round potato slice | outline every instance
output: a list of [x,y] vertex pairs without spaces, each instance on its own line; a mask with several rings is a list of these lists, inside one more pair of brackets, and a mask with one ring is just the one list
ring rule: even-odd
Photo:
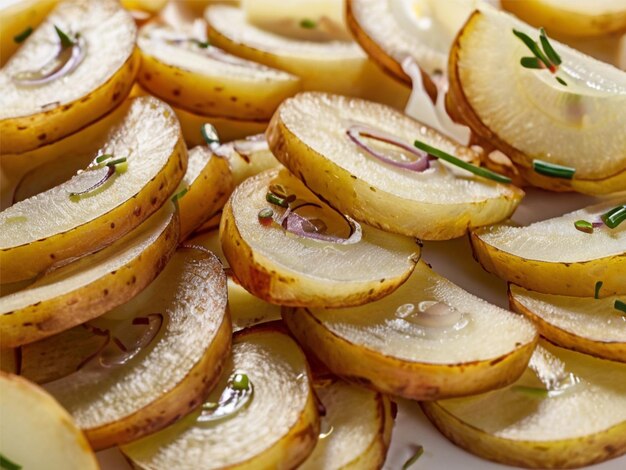
[[64,470],[70,468],[89,470],[97,470],[99,467],[95,456],[83,434],[72,421],[71,416],[46,392],[22,378],[0,372],[0,416],[2,416],[2,431],[0,435],[0,454],[2,458],[2,468],[7,470],[22,469],[35,469]]
[[61,379],[46,385],[46,389],[68,410],[79,427],[83,430],[94,449],[102,449],[130,442],[167,426],[200,405],[220,376],[230,349],[231,329],[226,307],[227,303],[226,279],[221,265],[215,257],[198,250],[181,249],[177,252],[156,280],[134,299],[86,325],[93,332],[109,340],[98,352],[84,359],[78,371]]
[[[105,162],[125,158],[127,170],[123,172],[94,160],[94,164],[68,181],[50,190],[15,204],[0,213],[0,275],[4,284],[34,277],[57,263],[95,251],[109,244],[134,228],[165,203],[174,191],[184,174],[187,161],[187,154],[175,116],[168,106],[153,97],[134,98],[122,122],[111,131],[99,154],[111,156]],[[95,186],[106,178],[104,185]],[[114,174],[108,174],[113,168]]]
[[187,191],[183,195],[178,202],[180,210],[180,240],[184,239],[214,213],[222,208],[234,187],[228,160],[214,153],[206,146],[198,146],[189,151],[187,171],[183,179],[182,184]]
[[[64,137],[95,121],[122,102],[129,93],[139,66],[139,55],[135,50],[136,28],[132,17],[114,0],[103,0],[96,2],[85,0],[66,0],[58,5],[19,50],[0,71],[0,132],[3,137],[1,153],[17,153],[31,150]],[[59,28],[74,45],[63,46],[54,26]],[[71,58],[67,58],[67,51],[71,52]]]
[[[224,253],[235,275],[248,291],[260,298],[274,304],[296,306],[342,306],[359,305],[381,297],[395,290],[410,274],[419,258],[420,250],[414,239],[390,234],[368,226],[360,226],[329,207],[285,169],[266,171],[243,182],[235,191],[225,206],[220,225],[220,238]],[[288,228],[293,220],[297,223],[324,225],[328,230],[315,231],[321,238],[316,239]],[[280,188],[286,199],[292,200],[289,210],[269,202],[273,188]],[[269,208],[273,213],[268,221],[260,220],[260,212]]]
[[320,429],[314,395],[311,388],[308,369],[304,356],[294,341],[285,334],[270,328],[256,327],[234,336],[232,360],[225,369],[220,382],[201,409],[162,431],[122,447],[122,451],[138,468],[154,470],[164,469],[223,469],[296,468],[313,450]]
[[149,23],[139,31],[138,45],[142,55],[142,67],[138,79],[142,86],[151,93],[177,106],[194,113],[203,115],[227,117],[243,120],[269,120],[275,110],[284,99],[295,94],[300,88],[300,79],[294,75],[231,55],[207,43],[164,25],[153,23]]
[[92,319],[129,300],[146,287],[164,267],[174,250],[178,240],[179,230],[178,215],[169,204],[142,225],[103,250],[63,266],[40,278],[26,288],[0,297],[0,337],[3,347],[14,347],[50,336]]
[[283,318],[290,330],[307,351],[319,359],[334,373],[350,381],[367,385],[383,392],[417,400],[429,400],[474,394],[504,386],[516,380],[524,371],[537,341],[537,332],[529,321],[475,297],[429,269],[425,263],[420,261],[409,279],[391,295],[366,305],[347,309],[284,309]]
[[298,469],[303,470],[315,470],[319,469],[332,470],[376,470],[383,467],[391,437],[394,421],[391,402],[387,396],[337,380],[320,381],[315,384],[315,391],[325,410],[325,414],[321,419],[321,428],[320,437],[314,451]]
[[475,259],[488,271],[503,279],[531,290],[544,293],[580,297],[594,297],[596,283],[600,281],[604,284],[598,294],[602,297],[626,293],[626,224],[622,224],[613,229],[606,226],[595,228],[591,234],[578,231],[574,223],[580,220],[595,222],[600,220],[600,216],[620,204],[624,204],[626,200],[617,198],[557,217],[534,223],[524,227],[498,225],[472,231],[470,237]]
[[597,463],[624,454],[626,450],[626,364],[603,360],[557,347],[545,342],[535,352],[526,373],[512,386],[472,397],[421,403],[422,409],[439,430],[455,444],[481,457],[514,466],[530,468],[576,468]]
[[[457,37],[450,55],[449,71],[450,81],[449,104],[480,138],[486,140],[510,157],[519,166],[523,177],[533,185],[556,190],[573,190],[589,193],[608,193],[624,189],[626,185],[626,115],[626,73],[612,66],[584,55],[555,41],[550,42],[561,63],[553,68],[554,72],[523,67],[520,62],[524,56],[533,56],[527,46],[514,33],[514,29],[527,35],[534,41],[539,41],[540,32],[509,15],[492,9],[481,9],[473,14]],[[568,167],[575,173],[567,178],[534,167],[536,161]]]
[[[274,116],[267,133],[269,145],[278,160],[297,176],[315,193],[323,195],[333,206],[356,219],[388,231],[430,240],[448,239],[461,236],[471,227],[491,224],[509,217],[519,203],[524,193],[515,187],[464,174],[439,162],[431,162],[430,168],[422,172],[405,170],[375,158],[350,139],[347,132],[355,125],[385,133],[407,146],[411,146],[417,138],[432,146],[466,160],[473,160],[478,157],[472,150],[454,143],[428,127],[384,105],[356,99],[318,93],[303,93],[285,101]],[[373,140],[372,149],[388,154],[391,160],[398,149]],[[412,155],[402,153],[399,158],[416,158]]]
[[509,288],[509,300],[512,309],[528,317],[537,327],[541,335],[557,345],[605,359],[626,362],[626,321],[624,321],[624,313],[616,308],[617,295],[600,299],[573,297],[546,294],[530,291],[510,283]]

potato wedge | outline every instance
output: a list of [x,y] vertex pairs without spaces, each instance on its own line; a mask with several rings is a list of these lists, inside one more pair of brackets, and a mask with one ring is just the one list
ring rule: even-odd
[[424,262],[419,262],[410,278],[392,294],[379,300],[360,307],[345,309],[283,309],[283,319],[290,330],[307,351],[319,359],[335,374],[350,381],[366,385],[382,392],[417,400],[430,400],[474,394],[504,386],[516,380],[524,371],[537,341],[537,333],[531,322],[474,296],[432,271]]
[[20,469],[36,469],[63,470],[70,468],[89,470],[97,470],[99,466],[95,456],[83,434],[72,421],[71,416],[46,392],[23,378],[0,372],[0,416],[2,416],[2,431],[0,435],[0,454],[2,458],[2,468],[7,470]]
[[[430,240],[448,239],[462,236],[469,227],[491,224],[509,217],[519,203],[524,193],[513,186],[500,184],[478,177],[461,176],[444,164],[433,162],[431,168],[421,173],[394,167],[371,156],[360,148],[348,137],[347,132],[355,122],[366,127],[386,132],[408,145],[419,139],[465,160],[474,161],[478,157],[471,149],[458,145],[429,128],[386,106],[361,100],[318,93],[303,93],[284,102],[274,116],[267,131],[268,143],[276,158],[303,181],[314,193],[323,195],[333,206],[356,219],[388,231]],[[381,147],[384,153],[391,147]]]
[[568,35],[585,37],[602,35],[618,31],[626,31],[626,5],[621,0],[604,0],[589,2],[584,1],[552,0],[528,0],[523,2],[512,0],[501,0],[502,7],[533,26],[539,27],[544,26],[548,32],[554,32]]
[[[275,169],[266,171],[243,182],[232,194],[224,209],[220,225],[220,240],[226,257],[235,276],[248,291],[260,298],[274,304],[296,306],[344,306],[359,305],[390,293],[407,279],[419,258],[420,250],[414,239],[390,234],[368,226],[360,227],[329,207],[286,170]],[[304,221],[311,220],[329,228],[318,233],[334,239],[313,239],[286,229],[292,213]],[[282,208],[267,201],[268,195],[277,186],[287,199],[293,200],[288,213]],[[271,208],[273,218],[265,222],[260,220],[260,211]],[[363,233],[359,239],[355,238],[359,230]]]
[[24,289],[0,297],[0,337],[3,347],[14,347],[36,341],[55,334],[92,319],[131,299],[147,286],[164,267],[174,250],[178,240],[179,230],[178,215],[171,204],[154,215],[139,227],[99,252],[65,265],[42,277]]
[[299,468],[301,470],[375,470],[383,467],[390,441],[394,423],[391,401],[387,396],[337,380],[315,382],[315,391],[327,413],[321,418],[321,427],[320,438],[313,452]]
[[184,239],[214,213],[222,208],[234,187],[228,160],[214,153],[205,146],[198,146],[189,151],[187,171],[181,184],[188,190],[178,202],[180,210],[180,240]]
[[101,334],[107,334],[110,341],[96,354],[86,359],[75,373],[46,385],[46,389],[66,408],[83,431],[94,449],[102,449],[127,443],[162,429],[198,407],[219,379],[230,350],[231,330],[227,309],[226,279],[221,264],[214,256],[198,250],[180,249],[157,278],[137,297],[88,324],[89,328]]
[[[539,38],[540,32],[505,13],[490,9],[480,9],[473,14],[457,37],[451,52],[449,66],[450,90],[447,96],[449,108],[453,108],[479,138],[489,142],[512,159],[519,167],[522,177],[534,185],[558,191],[572,190],[593,194],[601,194],[623,190],[626,186],[626,114],[622,111],[626,105],[626,73],[600,61],[591,58],[555,41],[550,41],[563,62],[553,71],[528,69],[519,64],[522,57],[532,55],[525,44],[512,31],[518,30],[534,39]],[[554,173],[539,172],[533,166],[537,160],[570,168],[574,173],[564,177]],[[566,84],[558,83],[556,77]]]
[[528,289],[542,293],[580,297],[594,297],[596,282],[602,281],[603,286],[598,295],[604,297],[626,293],[626,223],[612,229],[605,226],[594,229],[590,235],[576,229],[575,222],[579,220],[594,222],[603,214],[626,201],[618,198],[550,219],[534,223],[525,227],[516,227],[504,224],[471,231],[470,238],[475,259],[488,271],[503,279]]
[[[303,354],[295,342],[285,334],[270,327],[257,327],[234,336],[232,361],[225,368],[221,381],[200,410],[162,431],[122,447],[122,451],[138,468],[155,470],[164,469],[224,469],[295,468],[309,455],[315,445],[319,431],[319,421],[307,365]],[[234,390],[235,374],[245,374],[247,387]],[[231,406],[229,410],[221,406],[229,396]]]
[[149,23],[139,30],[138,46],[142,56],[142,65],[138,79],[141,85],[151,93],[179,107],[195,114],[226,117],[242,120],[269,120],[275,110],[284,99],[297,93],[300,88],[300,80],[297,76],[231,55],[186,33],[161,24]]
[[616,296],[611,296],[600,299],[562,296],[538,293],[510,284],[508,293],[510,305],[513,310],[526,316],[536,325],[541,335],[557,345],[604,359],[626,362],[626,324],[623,313],[615,308]]
[[[135,50],[136,28],[132,17],[114,0],[102,0],[94,3],[87,0],[67,0],[60,3],[4,67],[0,71],[0,132],[3,137],[1,153],[18,153],[28,151],[58,140],[92,123],[122,102],[129,93],[139,66],[139,55]],[[69,35],[81,34],[71,47],[72,59],[68,59],[58,72],[51,72],[51,60],[61,60],[63,49],[55,29],[55,25]]]
[[543,342],[533,355],[529,368],[513,386],[471,397],[433,402],[421,402],[422,410],[444,435],[457,445],[481,457],[514,466],[530,468],[575,468],[593,464],[624,454],[626,450],[626,364],[603,360],[564,349]]
[[[141,97],[133,100],[122,122],[112,130],[98,154],[111,155],[110,160],[126,158],[127,172],[111,174],[104,184],[93,191],[89,189],[108,176],[109,167],[96,165],[77,175],[69,181],[39,195],[17,203],[0,213],[0,276],[4,284],[34,277],[57,263],[95,251],[109,244],[138,225],[167,201],[184,175],[187,161],[187,154],[175,116],[167,105],[153,98]],[[85,194],[74,197],[76,192]]]

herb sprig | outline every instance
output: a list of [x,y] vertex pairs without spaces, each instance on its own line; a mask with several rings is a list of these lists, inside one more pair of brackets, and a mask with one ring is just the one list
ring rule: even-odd
[[58,26],[54,25],[55,30],[59,38],[61,46],[63,49],[73,47],[76,43],[75,39],[69,38],[71,37],[60,28]]
[[520,63],[524,68],[531,69],[547,69],[554,75],[556,80],[563,86],[567,86],[566,82],[556,74],[562,62],[562,59],[552,46],[543,27],[540,30],[539,44],[524,32],[513,29],[513,34],[521,40],[528,48],[532,52],[533,56],[522,57]]
[[625,313],[626,315],[626,302],[624,302],[618,299],[619,300],[615,300],[614,305],[614,307],[615,309]]
[[424,448],[420,445],[416,445],[415,450],[412,456],[403,464],[402,469],[402,470],[406,470],[410,468],[414,463],[416,463],[418,459],[422,456],[424,452]]
[[19,33],[19,34],[15,35],[13,39],[15,43],[20,44],[26,40],[32,33],[33,32],[33,28],[29,25],[26,29]]
[[541,160],[535,159],[533,162],[533,168],[535,172],[546,176],[555,177],[553,178],[571,179],[574,177],[576,170],[575,168],[568,167],[547,162]]

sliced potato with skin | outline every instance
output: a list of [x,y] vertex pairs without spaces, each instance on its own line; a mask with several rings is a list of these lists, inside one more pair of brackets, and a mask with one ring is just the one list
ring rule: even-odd
[[[139,55],[135,50],[136,28],[132,17],[114,0],[104,0],[94,3],[87,0],[67,0],[60,3],[4,67],[0,71],[0,128],[3,138],[2,153],[20,153],[48,144],[77,131],[101,117],[121,103],[129,93],[139,66]],[[74,69],[66,75],[36,86],[19,84],[15,78],[19,73],[36,70],[57,55],[60,41],[54,28],[55,24],[68,34],[80,34],[79,44],[83,45],[83,59]]]
[[47,389],[70,413],[79,427],[83,430],[94,449],[102,449],[132,441],[162,429],[199,406],[219,379],[230,349],[231,329],[227,308],[226,278],[221,265],[215,257],[198,250],[181,249],[173,257],[158,278],[134,299],[90,323],[91,329],[108,332],[112,341],[75,373],[46,385]]
[[455,444],[481,457],[510,465],[529,468],[576,468],[598,463],[626,453],[626,364],[603,360],[564,349],[543,342],[534,354],[529,368],[513,386],[466,398],[421,403],[423,411],[441,432]]
[[392,294],[379,300],[360,307],[339,309],[305,308],[283,310],[283,319],[290,330],[307,351],[319,359],[335,374],[350,381],[366,385],[382,392],[417,400],[430,400],[474,394],[504,386],[516,380],[525,369],[537,341],[536,330],[529,321],[475,297],[429,269],[425,262],[419,262],[410,278]]
[[[287,196],[295,196],[294,207],[306,203],[316,204],[319,209],[314,215],[330,228],[329,236],[336,232],[339,238],[339,230],[347,230],[347,220],[314,195],[296,178],[286,170],[275,169],[266,171],[243,182],[232,194],[224,209],[220,225],[220,239],[224,253],[235,275],[248,291],[260,298],[274,304],[296,306],[340,306],[359,305],[392,292],[409,276],[419,258],[420,250],[414,239],[386,233],[372,227],[362,226],[362,238],[354,243],[344,244],[307,238],[286,231],[279,222],[286,210],[265,201],[271,187],[280,186]],[[268,226],[259,222],[259,211],[271,206],[275,217]]]
[[397,168],[378,160],[361,150],[345,133],[355,123],[391,134],[409,146],[417,139],[466,160],[474,161],[479,157],[470,149],[456,144],[424,125],[386,106],[361,100],[318,93],[303,93],[284,102],[274,116],[267,131],[268,142],[277,159],[296,175],[315,193],[323,195],[333,206],[356,219],[388,231],[430,240],[450,239],[461,236],[471,227],[491,224],[509,217],[519,203],[524,193],[520,189],[481,178],[469,176],[457,176],[454,170],[438,162],[432,162],[430,169],[420,173]]
[[57,263],[95,251],[109,244],[138,225],[167,201],[184,175],[187,162],[187,154],[175,116],[167,105],[153,98],[141,97],[133,100],[122,122],[111,131],[99,153],[113,155],[112,159],[127,158],[127,172],[114,174],[104,185],[77,198],[71,197],[72,192],[85,191],[107,175],[108,167],[94,167],[76,175],[71,180],[43,193],[15,204],[0,213],[0,275],[4,284],[30,278],[44,271]]
[[224,158],[215,154],[205,146],[198,146],[189,151],[187,171],[182,182],[187,191],[182,198],[178,200],[180,211],[180,239],[184,239],[208,218],[223,206],[234,187],[228,161]]
[[517,227],[504,224],[478,229],[471,232],[470,239],[475,259],[488,271],[503,279],[528,289],[543,293],[580,297],[594,297],[596,282],[601,281],[603,285],[598,294],[603,297],[626,293],[626,223],[612,229],[605,226],[597,228],[590,234],[577,230],[574,224],[579,220],[594,222],[603,214],[626,201],[617,198],[554,218],[534,223],[525,227]]
[[231,55],[209,44],[206,48],[187,34],[157,23],[149,23],[139,31],[138,46],[142,55],[142,66],[138,79],[142,86],[151,93],[181,108],[200,115],[218,116],[244,120],[268,120],[281,102],[299,91],[300,79],[294,75]]
[[626,323],[623,313],[615,308],[615,303],[619,296],[611,296],[600,299],[562,296],[533,292],[510,283],[508,292],[510,305],[513,310],[526,316],[536,325],[541,335],[557,345],[604,359],[626,362]]
[[209,402],[216,402],[227,387],[229,378],[232,373],[246,374],[253,391],[248,401],[235,412],[213,421],[207,421],[203,411],[195,412],[169,428],[122,447],[122,451],[138,468],[154,470],[176,468],[181,470],[202,468],[207,469],[222,469],[295,468],[313,451],[319,432],[319,420],[305,357],[295,342],[285,334],[269,326],[253,328],[236,334],[234,338],[232,359],[225,369],[220,382],[209,397]]
[[337,380],[315,382],[315,391],[326,412],[321,419],[321,431],[320,438],[313,452],[305,462],[298,468],[302,470],[315,470],[319,469],[332,470],[373,470],[382,468],[390,442],[394,421],[391,401],[387,396]]
[[0,337],[3,347],[14,347],[36,341],[53,335],[94,318],[131,299],[147,286],[163,268],[171,256],[178,241],[179,229],[178,214],[171,205],[167,205],[139,227],[103,250],[59,268],[40,278],[25,289],[0,297]]
[[[511,158],[518,166],[523,177],[534,185],[555,190],[573,190],[593,194],[620,191],[626,186],[626,115],[623,111],[626,101],[626,73],[600,61],[591,58],[555,41],[550,41],[562,60],[557,76],[566,82],[566,86],[558,83],[554,75],[547,70],[526,69],[520,65],[521,57],[530,55],[527,46],[513,34],[513,29],[519,30],[536,39],[540,32],[507,14],[491,9],[482,9],[473,13],[454,43],[449,61],[450,88],[447,98],[448,104],[472,129],[479,138],[488,141]],[[534,159],[575,169],[572,179],[545,176],[533,170]],[[499,48],[490,47],[498,42]]]
[[3,463],[2,467],[8,469],[32,469],[45,468],[51,470],[64,470],[70,468],[89,470],[97,470],[99,466],[95,456],[83,434],[72,421],[71,416],[46,392],[23,378],[0,372],[0,413],[3,431],[0,435],[0,453]]

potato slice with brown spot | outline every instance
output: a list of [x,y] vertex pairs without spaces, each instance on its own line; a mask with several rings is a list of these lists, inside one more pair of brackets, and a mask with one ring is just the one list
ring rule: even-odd
[[[139,55],[135,50],[136,28],[132,16],[114,0],[102,0],[95,3],[87,0],[66,0],[58,5],[19,50],[0,71],[0,131],[3,137],[1,153],[17,153],[27,151],[55,141],[76,131],[104,115],[124,100],[130,90],[139,66]],[[74,40],[75,45],[71,47],[72,58],[57,64],[50,61],[65,59],[65,53],[69,48],[64,49],[55,30],[55,25]]]

